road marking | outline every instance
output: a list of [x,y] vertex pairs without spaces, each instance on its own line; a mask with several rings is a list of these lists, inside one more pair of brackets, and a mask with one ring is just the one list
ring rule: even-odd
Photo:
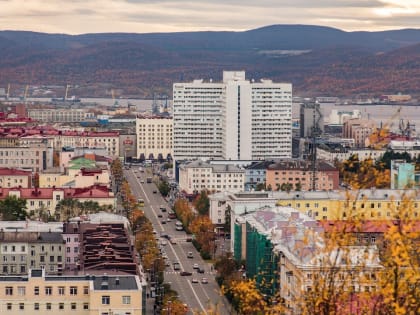
[[[207,314],[207,312],[201,302],[195,291],[190,282],[189,280],[188,283],[199,305],[204,313],[205,314]],[[170,247],[180,265],[185,272],[185,269],[182,263],[173,247],[171,243],[169,242],[168,244]],[[183,252],[184,252],[181,246],[180,250]]]

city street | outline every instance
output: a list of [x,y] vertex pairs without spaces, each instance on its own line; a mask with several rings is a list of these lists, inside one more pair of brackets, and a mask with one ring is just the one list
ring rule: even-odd
[[[160,194],[154,183],[147,183],[147,177],[152,177],[150,168],[145,168],[144,172],[140,172],[139,166],[133,166],[128,170],[124,170],[124,174],[130,185],[132,191],[136,198],[143,198],[145,202],[144,210],[146,215],[152,223],[156,231],[158,236],[167,234],[171,237],[171,242],[165,238],[160,238],[164,245],[163,247],[169,262],[164,275],[165,282],[170,284],[172,288],[178,292],[180,300],[187,304],[190,312],[197,311],[206,314],[208,309],[218,309],[220,314],[229,314],[230,310],[229,304],[225,298],[221,296],[220,289],[214,278],[214,273],[210,264],[204,262],[191,242],[187,242],[187,234],[183,231],[176,231],[175,226],[176,219],[168,220],[168,212],[171,208]],[[180,266],[180,270],[173,270],[173,262],[178,262]],[[199,268],[203,269],[205,273],[199,273],[193,267],[196,263]],[[180,276],[182,271],[192,272],[192,276]],[[187,253],[192,252],[194,258],[188,258]],[[166,213],[160,210],[161,205],[166,208]]]

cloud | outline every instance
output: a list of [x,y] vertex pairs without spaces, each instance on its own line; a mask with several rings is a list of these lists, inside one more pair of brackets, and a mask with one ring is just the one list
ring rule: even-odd
[[420,27],[420,0],[261,0],[257,1],[243,0],[188,0],[46,0],[0,0],[0,29],[14,29],[75,34],[93,32],[163,32],[209,30],[245,30],[272,24],[313,24],[330,26],[348,30],[380,30],[392,28]]

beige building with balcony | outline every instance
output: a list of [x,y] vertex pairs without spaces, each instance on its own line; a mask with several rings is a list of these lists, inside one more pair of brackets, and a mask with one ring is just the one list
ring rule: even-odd
[[27,276],[0,276],[0,314],[15,315],[53,314],[74,315],[142,315],[143,304],[142,286],[138,276],[92,276],[46,276],[42,270],[31,270]]
[[171,158],[173,154],[172,152],[173,122],[172,117],[150,116],[151,117],[139,116],[136,120],[137,148],[137,155],[139,158],[150,159],[166,159],[170,156]]

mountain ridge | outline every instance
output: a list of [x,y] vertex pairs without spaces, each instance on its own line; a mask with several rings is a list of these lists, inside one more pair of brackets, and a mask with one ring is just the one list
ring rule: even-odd
[[[348,32],[329,27],[304,25],[271,25],[241,32],[219,31],[164,33],[105,33],[73,35],[17,31],[0,31],[0,86],[10,83],[19,84],[73,84],[90,87],[77,91],[78,97],[93,92],[95,96],[102,96],[110,90],[102,87],[118,88],[124,96],[149,97],[156,91],[162,91],[170,95],[173,82],[188,81],[198,78],[220,79],[222,70],[245,69],[249,78],[269,77],[275,81],[293,82],[296,92],[307,92],[344,95],[355,93],[382,93],[401,92],[420,93],[418,45],[420,41],[420,29],[409,29],[374,32]],[[102,86],[95,90],[95,85]]]

